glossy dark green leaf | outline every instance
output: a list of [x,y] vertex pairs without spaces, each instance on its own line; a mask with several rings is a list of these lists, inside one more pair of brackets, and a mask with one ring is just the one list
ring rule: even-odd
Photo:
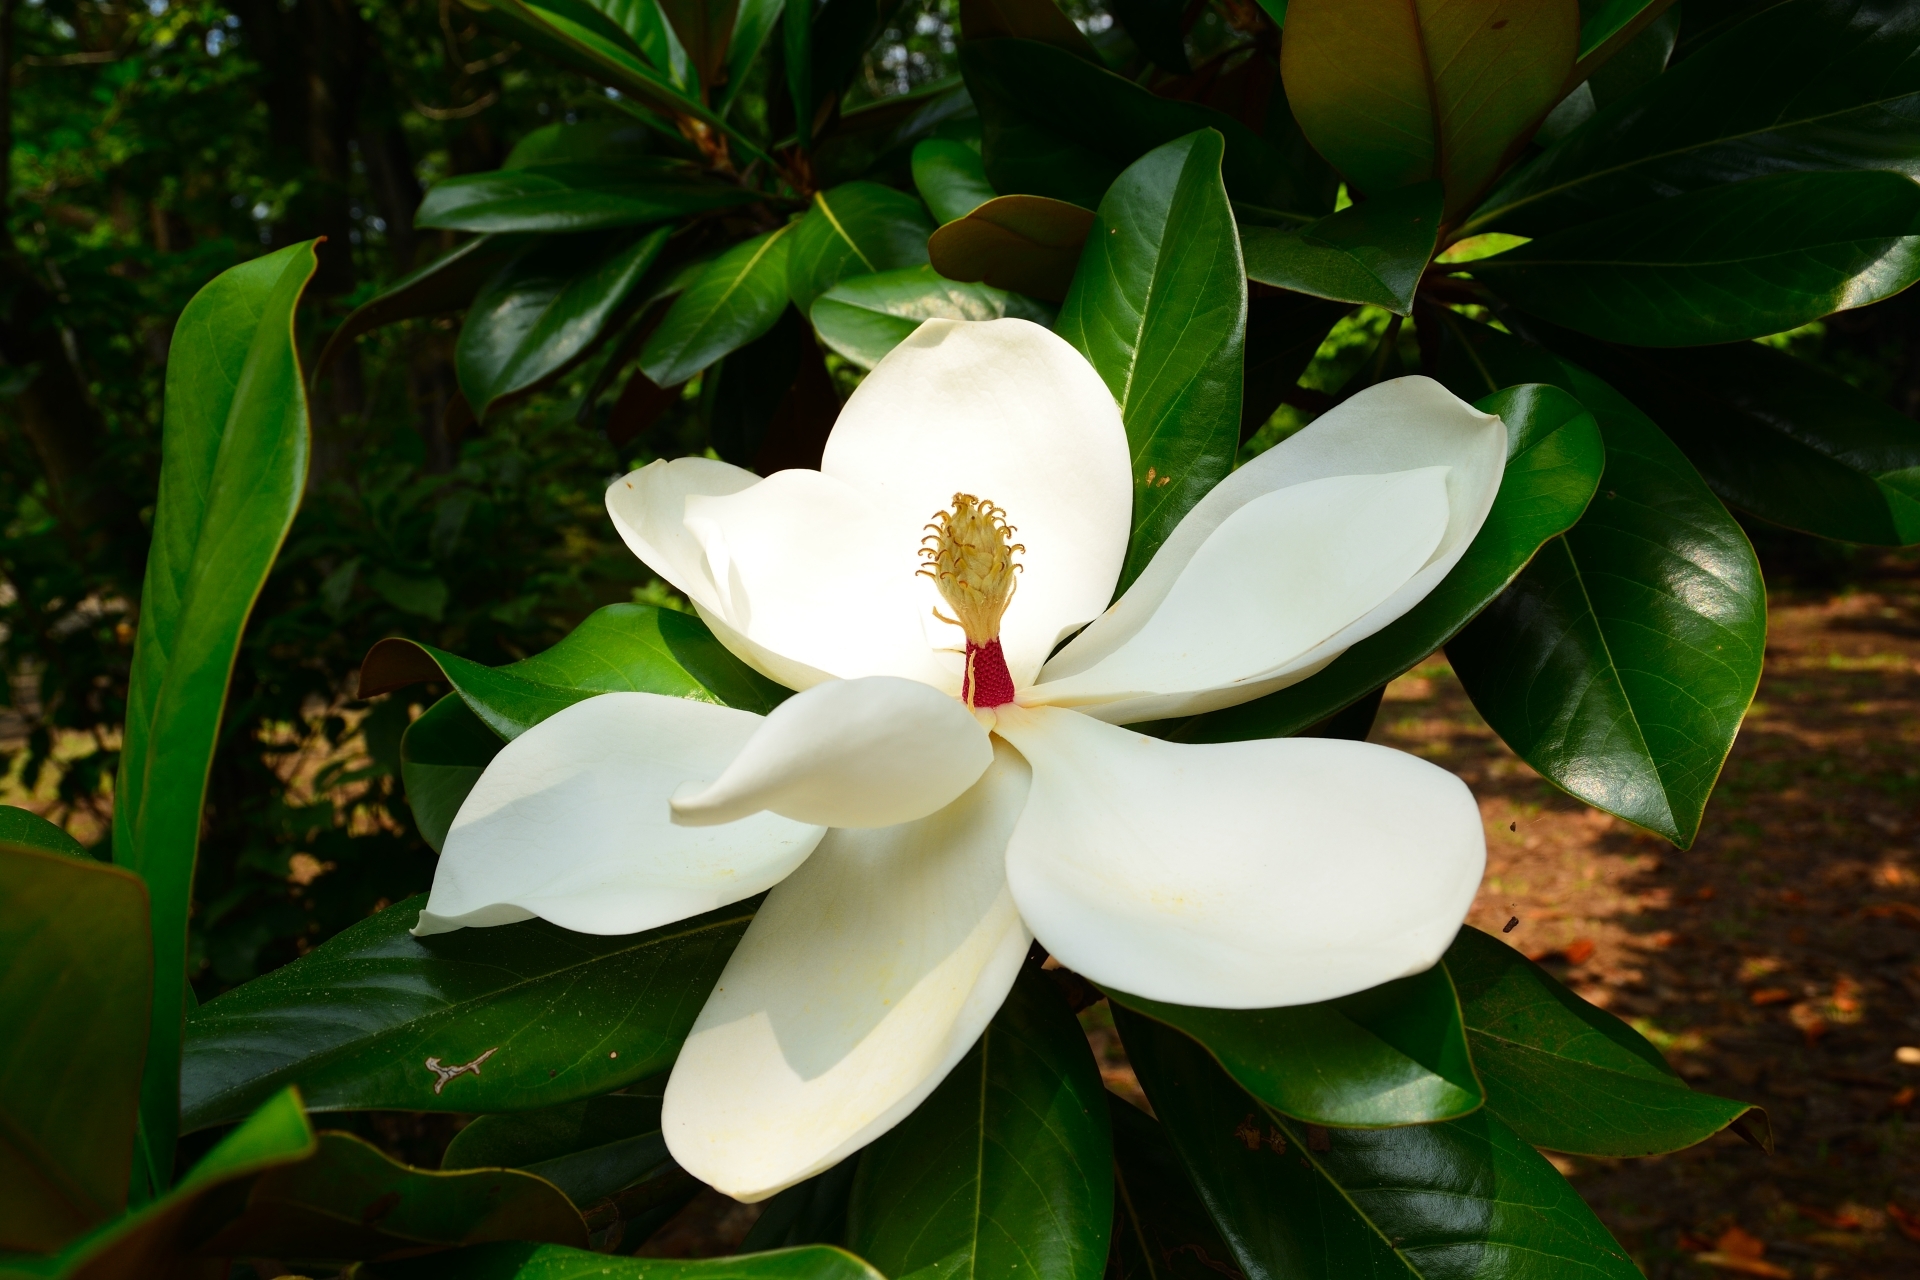
[[798,144],[804,149],[811,147],[815,104],[811,73],[811,19],[814,8],[812,0],[783,0],[783,65],[796,124]]
[[1095,215],[1090,209],[1041,196],[1015,195],[994,198],[938,228],[928,240],[931,265],[948,279],[980,282],[1048,301],[1062,301],[1068,293]]
[[1550,1280],[1575,1275],[1595,1280],[1637,1280],[1641,1273],[1571,1187],[1539,1153],[1485,1111],[1447,1123],[1368,1130],[1316,1128],[1269,1110],[1237,1086],[1195,1042],[1147,1019],[1130,1021],[1125,1045],[1144,1089],[1242,1271],[1252,1280],[1288,1280],[1292,1277],[1416,1277],[1426,1280],[1479,1276]]
[[26,809],[10,804],[0,804],[0,844],[14,845],[70,857],[89,858],[86,848],[62,827]]
[[841,110],[827,136],[819,142],[814,154],[816,185],[827,188],[874,173],[897,173],[910,166],[912,148],[923,138],[936,137],[978,145],[979,125],[976,110],[960,77],[955,73],[907,92]]
[[[153,985],[148,896],[144,884],[131,872],[92,861],[63,830],[10,806],[0,813],[31,818],[37,829],[13,817],[0,826],[0,1026],[5,1026],[5,1052],[0,1054],[0,1238],[0,1251],[50,1252],[126,1207]],[[64,849],[48,832],[57,832],[74,848]]]
[[536,920],[414,939],[409,933],[425,900],[418,895],[360,922],[301,958],[194,1009],[188,1020],[180,1106],[187,1130],[228,1122],[288,1083],[298,1083],[313,1110],[384,1109],[481,1112],[530,1110],[601,1094],[667,1069],[755,908],[756,899],[644,933],[605,937],[573,933]]
[[747,85],[753,66],[779,22],[786,8],[785,0],[740,0],[733,38],[727,52],[727,79],[718,97],[717,109],[723,117]]
[[1113,1212],[1112,1152],[1104,1088],[1083,1032],[1050,976],[1029,965],[977,1044],[918,1110],[867,1148],[861,1158],[848,1215],[848,1246],[894,1280],[961,1275],[1008,1277],[1012,1280],[1097,1280],[1105,1267]]
[[931,265],[920,266],[853,277],[822,293],[812,307],[811,320],[823,343],[859,366],[869,369],[928,319],[989,320],[1012,316],[1051,326],[1053,313],[1024,297],[983,284],[956,282],[942,277]]
[[[1447,654],[1481,716],[1532,767],[1578,798],[1687,846],[1758,682],[1765,634],[1765,595],[1756,558],[1741,529],[1674,445],[1624,397],[1585,371],[1563,365],[1563,386],[1593,412],[1604,438],[1607,460],[1598,493],[1577,526],[1547,543],[1508,589],[1447,645]],[[1502,364],[1529,351],[1516,340],[1481,328],[1473,352],[1495,379]]]
[[[67,1245],[60,1253],[42,1259],[0,1258],[0,1278],[58,1277],[62,1280],[139,1280],[197,1274],[187,1257],[216,1227],[229,1219],[245,1195],[246,1183],[266,1172],[308,1159],[318,1147],[295,1089],[286,1089],[272,1096],[183,1176],[170,1192],[134,1212],[105,1223]],[[225,1275],[226,1264],[208,1257],[198,1275]]]
[[1583,5],[1575,78],[1584,79],[1632,41],[1670,9],[1673,0],[1600,0]]
[[804,316],[809,313],[816,297],[848,277],[925,264],[928,259],[926,241],[934,225],[916,197],[872,182],[851,182],[814,195],[813,205],[794,231],[788,259],[788,288],[791,299]]
[[1183,76],[1191,70],[1184,46],[1183,18],[1186,6],[1178,0],[1112,0],[1111,7],[1113,15],[1138,47],[1156,66],[1169,73]]
[[1465,925],[1445,957],[1460,992],[1474,1058],[1486,1088],[1488,1109],[1527,1142],[1553,1150],[1597,1156],[1641,1156],[1675,1151],[1695,1144],[1742,1119],[1771,1146],[1766,1112],[1740,1102],[1692,1091],[1649,1042],[1620,1019],[1586,1002],[1507,944]]
[[1249,293],[1241,429],[1243,444],[1270,419],[1296,385],[1335,323],[1352,309],[1349,305],[1332,302],[1302,294],[1250,288]]
[[983,163],[978,149],[963,142],[937,138],[921,140],[913,149],[911,163],[915,187],[936,221],[944,224],[963,217],[976,208],[995,198],[996,193],[986,178]]
[[167,367],[160,484],[130,676],[124,739],[114,793],[113,859],[143,877],[151,898],[154,992],[140,1119],[160,1167],[149,1172],[156,1188],[167,1185],[179,1104],[178,1049],[185,990],[187,920],[207,776],[241,633],[297,509],[306,481],[309,441],[306,401],[294,334],[294,309],[316,265],[312,241],[230,268],[195,295],[176,324]]
[[[1463,234],[1495,229],[1536,236],[1689,191],[1786,170],[1889,169],[1920,177],[1920,14],[1902,0],[1794,0],[1767,8],[1628,97],[1605,108],[1533,162],[1510,173],[1463,228]],[[1685,29],[1691,31],[1696,17],[1688,10]]]
[[1571,528],[1590,504],[1606,460],[1600,433],[1591,414],[1569,394],[1555,387],[1527,384],[1480,398],[1476,407],[1501,415],[1508,429],[1508,461],[1495,502],[1483,526],[1455,568],[1419,604],[1389,626],[1349,648],[1326,669],[1300,683],[1248,703],[1194,717],[1170,735],[1180,741],[1211,742],[1294,735],[1373,691],[1436,651],[1505,590],[1543,543]]
[[751,670],[724,648],[697,617],[648,605],[614,604],[599,609],[550,650],[494,669],[413,641],[391,638],[377,643],[363,662],[360,691],[364,698],[422,680],[446,679],[481,720],[504,740],[510,740],[566,706],[603,692],[645,692],[700,700],[766,714],[788,693]]
[[482,286],[504,263],[525,249],[529,237],[517,235],[485,235],[476,237],[402,279],[351,312],[330,337],[315,363],[314,376],[319,377],[343,349],[361,334],[402,320],[461,310],[470,304]]
[[533,389],[591,349],[604,335],[667,241],[669,227],[641,235],[620,231],[542,240],[500,269],[482,289],[469,310],[456,345],[455,364],[460,387],[481,421],[501,399]]
[[1090,40],[1053,0],[960,0],[960,17],[964,39],[969,42],[1005,37],[1044,43],[1067,52],[1095,66],[1103,66],[1104,62]]
[[662,388],[677,385],[723,356],[753,341],[772,327],[788,304],[787,283],[788,253],[795,224],[789,224],[733,246],[706,265],[689,287],[674,301],[641,350],[640,366],[649,378]]
[[458,694],[447,694],[409,724],[401,738],[401,774],[406,797],[421,836],[436,852],[440,851],[458,809],[504,742],[470,708]]
[[1554,323],[1600,338],[1649,346],[1701,345],[1759,337],[1894,295],[1920,277],[1920,186],[1899,175],[1881,172],[1785,173],[1692,192],[1554,233],[1470,266],[1471,274],[1515,306]]
[[1376,196],[1394,188],[1436,179],[1445,183],[1445,207],[1451,216],[1469,207],[1563,94],[1578,53],[1580,13],[1576,0],[1460,0],[1446,4],[1410,4],[1400,0],[1293,0],[1288,9],[1280,63],[1288,101],[1305,135],[1355,186]]
[[345,1133],[321,1133],[312,1158],[266,1171],[253,1183],[238,1214],[198,1246],[198,1252],[212,1256],[294,1258],[312,1262],[341,1263],[418,1253],[422,1248],[468,1245],[500,1240],[538,1241],[584,1248],[588,1242],[587,1224],[559,1188],[534,1174],[502,1168],[443,1172],[414,1168],[394,1160],[363,1140]]
[[701,87],[710,90],[725,78],[728,50],[741,0],[656,0],[675,32]]
[[856,1154],[827,1170],[768,1199],[763,1212],[741,1243],[739,1252],[749,1253],[814,1244],[831,1244],[845,1239],[848,1207],[860,1159]]
[[821,1246],[716,1258],[627,1258],[552,1245],[492,1244],[396,1263],[381,1263],[368,1280],[885,1280],[874,1268],[842,1249]]
[[1753,343],[1675,351],[1582,344],[1578,350],[1556,338],[1556,343],[1600,373],[1644,410],[1687,455],[1722,501],[1772,522],[1824,537],[1878,545],[1910,545],[1920,541],[1920,425],[1872,396],[1783,353]]
[[1132,456],[1135,487],[1132,537],[1117,591],[1124,591],[1190,508],[1230,471],[1238,445],[1246,303],[1238,234],[1220,175],[1224,141],[1217,132],[1202,130],[1156,149],[1127,169],[1103,200],[1056,330],[1088,358],[1119,402]]
[[630,1185],[665,1172],[673,1165],[661,1130],[659,1093],[635,1095],[617,1094],[581,1100],[538,1111],[480,1116],[461,1130],[447,1148],[440,1167],[447,1170],[502,1167],[523,1169],[556,1185],[578,1205],[589,1205]]
[[1042,195],[1090,208],[1097,206],[1111,184],[1130,164],[1154,149],[1204,128],[1216,130],[1225,140],[1224,180],[1234,199],[1263,207],[1317,216],[1326,213],[1318,183],[1289,164],[1273,146],[1238,120],[1208,107],[1159,97],[1144,87],[1053,46],[1023,39],[966,40],[960,51],[961,66],[983,121],[985,170],[996,191]]
[[1443,964],[1422,973],[1333,1001],[1272,1009],[1228,1010],[1173,1005],[1107,990],[1124,1040],[1141,1014],[1182,1032],[1204,1047],[1242,1087],[1275,1110],[1308,1122],[1343,1127],[1380,1127],[1455,1119],[1477,1110],[1484,1100],[1469,1054],[1458,998]]
[[1115,1160],[1115,1219],[1108,1275],[1113,1280],[1211,1280],[1238,1274],[1230,1251],[1189,1180],[1178,1155],[1156,1120],[1116,1097],[1108,1095]]
[[1253,225],[1240,229],[1247,279],[1331,300],[1380,306],[1402,315],[1410,314],[1414,292],[1435,248],[1441,220],[1442,187],[1432,182],[1390,191],[1291,231]]
[[[653,153],[657,136],[636,120],[628,119],[588,119],[570,123],[560,122],[540,127],[518,139],[502,163],[501,169],[519,169],[557,163],[592,163],[611,169],[657,165],[658,159]],[[658,8],[645,0],[614,0],[635,14]]]
[[675,160],[629,161],[617,168],[590,161],[558,162],[458,176],[441,181],[428,191],[414,219],[420,228],[484,232],[580,232],[641,225],[751,202],[761,197],[749,188],[718,182]]

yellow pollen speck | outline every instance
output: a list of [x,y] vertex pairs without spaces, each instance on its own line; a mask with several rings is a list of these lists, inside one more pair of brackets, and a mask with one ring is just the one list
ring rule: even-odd
[[964,493],[954,494],[951,509],[936,513],[923,541],[920,575],[932,579],[956,616],[946,620],[960,625],[971,643],[984,646],[998,637],[1001,619],[1015,591],[1020,566],[1013,557],[1027,548],[1010,540],[1015,528],[1005,522],[1005,512],[986,500]]

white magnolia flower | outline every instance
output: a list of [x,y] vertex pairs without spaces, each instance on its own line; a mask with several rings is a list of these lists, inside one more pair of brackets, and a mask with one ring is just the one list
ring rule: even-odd
[[1163,1001],[1234,1009],[1325,1001],[1431,967],[1457,931],[1483,871],[1484,839],[1474,799],[1454,776],[1412,756],[1364,743],[1313,738],[1179,745],[1117,727],[1233,705],[1301,680],[1414,606],[1455,564],[1487,515],[1505,464],[1504,426],[1421,377],[1368,389],[1230,476],[1194,507],[1125,595],[1110,608],[1136,503],[1127,440],[1110,390],[1074,348],[1040,326],[1009,320],[925,323],[876,367],[842,410],[818,471],[751,472],[698,457],[654,463],[612,485],[607,507],[630,548],[688,599],[732,653],[797,693],[766,717],[693,700],[613,692],[574,705],[515,738],[488,767],[454,821],[417,934],[540,917],[576,931],[616,935],[655,927],[771,889],[682,1048],[664,1099],[669,1149],[693,1174],[741,1200],[758,1200],[836,1163],[905,1118],[963,1057],[1005,998],[1035,936],[1063,964],[1101,984]]

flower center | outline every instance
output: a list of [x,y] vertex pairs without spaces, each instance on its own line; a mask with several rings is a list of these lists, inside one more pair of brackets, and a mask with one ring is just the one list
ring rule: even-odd
[[962,629],[966,638],[966,669],[961,697],[971,706],[994,707],[1014,701],[1014,687],[999,643],[1000,622],[1015,592],[1020,566],[1012,557],[1026,548],[1010,541],[1015,528],[1006,523],[1004,511],[986,500],[964,493],[954,494],[951,508],[934,514],[920,552],[924,562],[918,575],[931,578],[955,616],[949,617],[935,609],[935,616]]

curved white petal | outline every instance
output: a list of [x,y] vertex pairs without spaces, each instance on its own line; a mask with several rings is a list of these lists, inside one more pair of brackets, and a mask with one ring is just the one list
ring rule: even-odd
[[998,731],[1019,749],[1034,770],[1030,798],[1008,847],[1008,881],[1026,923],[1060,962],[1096,982],[1155,1000],[1220,1008],[1262,1008],[1332,999],[1425,969],[1439,959],[1465,916],[1484,868],[1484,836],[1475,799],[1456,777],[1413,756],[1361,742],[1296,738],[1207,745],[1174,744],[1136,734],[1058,708],[999,708]]
[[689,1172],[739,1200],[757,1201],[830,1166],[885,1132],[919,1105],[968,1051],[1009,992],[1031,940],[1013,904],[1005,879],[1005,845],[1028,791],[1028,770],[1018,754],[1001,744],[989,772],[953,806],[911,824],[872,830],[833,830],[799,870],[770,894],[732,957],[679,1056],[665,1094],[662,1123],[670,1151]]
[[[1016,684],[1028,684],[1062,633],[1095,617],[1107,606],[1123,560],[1131,523],[1132,480],[1125,430],[1113,398],[1092,366],[1062,338],[1026,320],[1003,319],[980,322],[928,320],[881,361],[848,400],[825,447],[821,471],[884,499],[895,512],[894,541],[917,550],[924,524],[959,492],[973,493],[1004,508],[1026,550],[1017,592],[1003,622],[1002,645]],[[962,645],[957,627],[936,631],[936,645]],[[923,612],[938,600],[928,585]]]
[[[1230,475],[1191,510],[1125,595],[1048,663],[1028,701],[1077,705],[1101,719],[1123,722],[1194,713],[1247,700],[1309,675],[1348,646],[1387,625],[1418,603],[1456,564],[1486,519],[1504,471],[1507,435],[1499,419],[1474,409],[1429,378],[1404,377],[1367,389]],[[1243,672],[1231,686],[1215,687],[1166,667],[1142,689],[1138,678],[1071,681],[1109,663],[1154,622],[1200,554],[1241,509],[1291,487],[1342,476],[1377,476],[1442,467],[1445,471],[1445,527],[1418,569],[1360,614],[1348,618],[1302,653],[1273,652],[1265,670]],[[1108,677],[1136,671],[1140,663],[1107,667]],[[1261,558],[1286,554],[1285,548],[1258,547]],[[1425,531],[1402,529],[1411,540]]]
[[670,823],[669,797],[689,780],[714,776],[737,755],[763,721],[755,714],[686,699],[623,692],[598,695],[561,711],[509,742],[488,766],[452,823],[427,904],[414,931],[421,935],[537,917],[586,934],[623,934],[653,928],[751,896],[784,879],[818,844],[825,830],[766,813],[722,828],[688,829]]
[[760,483],[761,478],[752,472],[720,461],[692,457],[654,462],[615,481],[606,491],[605,502],[617,531],[637,557],[704,611],[715,609],[719,598],[703,550],[684,524],[686,498],[693,496],[718,496],[736,493]]
[[885,676],[823,683],[794,696],[774,710],[716,781],[673,800],[674,822],[691,827],[727,823],[763,811],[833,827],[883,827],[908,822],[944,808],[972,786],[994,759],[988,732],[964,704],[924,683]]

